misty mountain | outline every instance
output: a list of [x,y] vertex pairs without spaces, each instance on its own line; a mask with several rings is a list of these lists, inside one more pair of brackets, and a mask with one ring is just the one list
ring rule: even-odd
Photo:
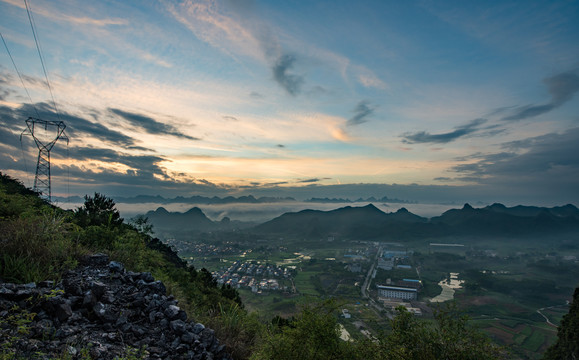
[[176,212],[168,212],[164,207],[160,207],[153,211],[148,211],[145,215],[153,225],[155,229],[164,230],[169,230],[173,229],[177,230],[208,231],[214,230],[219,226],[209,219],[198,207],[194,207],[184,213]]
[[320,198],[314,197],[305,201],[305,202],[320,203],[365,203],[363,202],[370,203],[379,203],[377,202],[386,203],[407,203],[405,204],[417,203],[411,201],[403,200],[395,198],[390,198],[386,196],[379,199],[374,197],[370,197],[365,199],[363,198],[359,198],[355,200],[346,199],[342,198]]
[[203,211],[199,207],[194,207],[185,212],[171,212],[162,207],[160,207],[153,211],[146,212],[145,216],[153,226],[155,233],[172,234],[187,234],[246,228],[255,225],[255,223],[245,222],[235,220],[225,217],[220,221],[213,221],[207,217]]
[[430,219],[413,214],[404,208],[392,213],[386,213],[371,204],[360,207],[348,206],[328,211],[306,209],[298,212],[289,212],[252,228],[253,224],[236,221],[225,218],[221,221],[212,221],[196,206],[184,213],[167,211],[163,206],[145,215],[157,231],[171,233],[197,233],[224,230],[241,229],[260,234],[290,235],[315,239],[331,236],[354,239],[377,239],[404,240],[453,236],[518,236],[532,234],[553,233],[573,231],[579,231],[579,209],[573,205],[549,208],[544,207],[524,206],[507,207],[501,204],[495,204],[481,208],[474,208],[467,203],[460,209],[452,209]]
[[545,232],[557,232],[575,230],[579,229],[579,209],[572,205],[551,208],[527,206],[517,206],[509,208],[501,204],[497,204],[477,209],[466,203],[462,209],[452,209],[445,212],[440,216],[431,218],[430,223],[445,226],[448,233],[452,235],[463,235],[467,234],[482,235],[520,235]]
[[287,213],[252,229],[258,233],[289,234],[312,238],[338,235],[349,238],[368,239],[378,238],[399,240],[459,235],[482,236],[492,235],[517,236],[529,234],[552,233],[579,230],[579,209],[572,205],[550,208],[518,206],[511,208],[498,204],[476,209],[466,203],[462,209],[451,209],[429,220],[411,213],[403,208],[394,213],[385,213],[371,204],[363,207],[346,207],[330,211],[306,210],[295,213]]
[[389,236],[407,237],[421,232],[428,219],[416,215],[403,208],[394,213],[386,213],[381,210],[371,204],[361,207],[345,207],[330,211],[310,210],[305,210],[295,213],[287,213],[252,229],[259,233],[291,234],[309,237],[320,237],[338,235],[349,237],[366,238]]
[[569,204],[562,206],[550,208],[543,207],[529,206],[524,206],[520,205],[509,208],[504,205],[499,203],[494,204],[486,207],[486,209],[496,212],[500,212],[512,215],[519,216],[524,216],[531,217],[536,216],[543,212],[547,212],[555,216],[562,217],[579,217],[579,209],[573,205]]

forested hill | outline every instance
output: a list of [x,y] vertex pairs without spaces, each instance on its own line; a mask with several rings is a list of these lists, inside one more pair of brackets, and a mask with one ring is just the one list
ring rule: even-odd
[[306,210],[294,213],[287,213],[252,229],[259,233],[282,233],[314,238],[337,235],[362,239],[413,239],[459,235],[480,236],[490,235],[517,236],[532,234],[579,231],[579,209],[573,205],[552,208],[519,206],[509,208],[500,204],[494,204],[477,210],[466,203],[462,209],[451,209],[439,216],[428,219],[413,214],[403,208],[394,213],[386,213],[369,204],[363,207],[346,207],[330,211]]

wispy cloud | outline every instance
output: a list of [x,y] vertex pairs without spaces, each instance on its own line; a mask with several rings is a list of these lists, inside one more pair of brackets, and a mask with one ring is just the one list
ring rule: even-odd
[[552,98],[550,102],[540,105],[528,105],[519,107],[515,113],[511,115],[503,117],[502,120],[513,121],[523,120],[541,115],[551,111],[561,106],[573,98],[574,94],[579,91],[579,77],[576,73],[570,72],[565,72],[546,79],[544,81],[548,88]]
[[402,135],[402,142],[407,144],[424,143],[448,143],[469,135],[479,130],[481,125],[487,122],[487,119],[479,118],[472,121],[465,125],[458,127],[453,131],[439,134],[432,134],[425,131],[421,131],[413,133],[407,133]]
[[358,77],[360,83],[364,86],[369,88],[386,89],[386,83],[374,75],[372,74],[363,74]]
[[251,28],[243,23],[242,19],[238,19],[231,14],[227,14],[216,1],[211,0],[193,1],[188,0],[177,4],[168,1],[164,2],[165,6],[175,19],[185,26],[199,39],[207,43],[225,53],[235,58],[240,55],[264,60],[260,41],[254,34]]
[[367,122],[369,117],[374,113],[375,109],[376,108],[372,107],[369,101],[364,100],[359,102],[356,106],[354,110],[354,116],[347,121],[347,125],[350,126],[358,125]]
[[[54,21],[65,22],[80,25],[88,25],[100,27],[113,25],[117,26],[122,25],[129,25],[129,20],[121,18],[93,18],[85,16],[75,16],[61,13],[49,7],[45,7],[42,3],[35,3],[33,8],[30,7],[35,13],[48,18]],[[24,2],[15,0],[1,0],[4,2],[23,9],[26,9]]]
[[119,116],[127,121],[134,126],[144,129],[147,133],[157,135],[168,135],[186,139],[191,140],[199,140],[198,138],[187,135],[179,131],[173,126],[169,124],[162,123],[150,117],[143,115],[121,110],[120,109],[110,108],[109,111]]
[[265,96],[255,91],[252,91],[249,95],[251,98],[256,99],[263,99],[264,97]]
[[289,94],[294,96],[300,93],[304,80],[303,76],[298,75],[289,73],[289,72],[293,67],[296,61],[295,56],[288,54],[284,54],[276,61],[272,68],[274,79],[280,86],[286,90]]

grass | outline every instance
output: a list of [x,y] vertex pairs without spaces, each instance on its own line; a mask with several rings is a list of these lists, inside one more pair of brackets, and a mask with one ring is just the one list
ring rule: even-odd
[[531,335],[526,338],[523,344],[523,348],[531,352],[536,353],[543,344],[545,342],[545,338],[546,338],[543,332],[535,330],[536,331],[533,331]]
[[321,295],[316,289],[315,285],[312,282],[312,277],[317,276],[319,272],[313,271],[298,271],[298,272],[294,280],[295,285],[298,292],[304,295],[319,296]]

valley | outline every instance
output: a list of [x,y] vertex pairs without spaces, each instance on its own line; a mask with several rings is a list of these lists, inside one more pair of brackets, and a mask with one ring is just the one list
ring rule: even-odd
[[[267,321],[275,316],[290,317],[299,311],[301,305],[315,298],[333,298],[339,302],[342,314],[339,321],[348,337],[354,340],[373,337],[389,329],[389,320],[396,314],[395,307],[403,306],[425,320],[431,319],[435,310],[453,302],[497,343],[508,348],[513,358],[536,359],[556,340],[556,327],[568,309],[568,304],[579,277],[579,249],[576,232],[539,232],[535,234],[523,234],[511,226],[511,237],[473,231],[470,235],[451,230],[444,236],[428,237],[417,232],[411,237],[403,237],[398,241],[390,234],[368,238],[363,227],[359,227],[360,238],[350,235],[356,231],[345,227],[346,221],[329,218],[327,224],[335,223],[341,230],[332,229],[324,234],[304,236],[302,226],[295,234],[291,231],[268,233],[252,228],[183,233],[160,230],[158,235],[197,269],[207,268],[219,283],[238,289],[246,309]],[[370,207],[347,209],[349,216],[363,218]],[[460,228],[460,209],[451,213],[456,226]],[[417,294],[409,299],[401,299],[392,291]],[[420,225],[430,225],[430,221],[416,218]],[[466,207],[461,211],[470,213],[469,221],[473,222],[472,211]],[[402,212],[406,221],[414,215]],[[322,222],[318,220],[317,224],[326,231]],[[524,224],[528,219],[516,219]],[[407,222],[402,227],[410,228]]]

